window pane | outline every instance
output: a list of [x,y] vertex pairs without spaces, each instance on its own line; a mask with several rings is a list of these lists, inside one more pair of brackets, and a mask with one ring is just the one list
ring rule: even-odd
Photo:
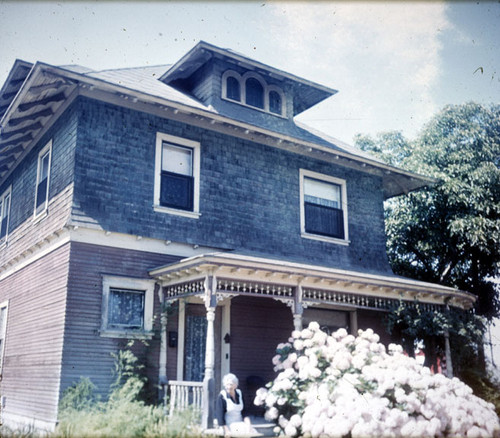
[[38,185],[37,187],[36,200],[37,198],[36,206],[37,208],[44,204],[47,198],[47,178],[41,180]]
[[271,91],[269,94],[269,111],[276,114],[282,114],[282,106],[281,97],[279,93],[275,91]]
[[304,189],[305,201],[321,205],[337,208],[341,208],[341,193],[339,185],[313,179],[309,178],[304,178]]
[[144,301],[145,291],[141,291],[122,289],[115,289],[111,288],[109,292],[108,313],[108,327],[121,328],[142,329],[144,326]]
[[186,210],[193,210],[193,205],[194,179],[193,177],[181,175],[164,171],[163,171],[161,176],[160,205],[175,208]]
[[246,104],[259,108],[264,109],[264,92],[263,88],[261,84],[257,79],[253,78],[247,79],[245,84],[246,98]]
[[342,210],[338,209],[306,202],[305,205],[305,231],[309,233],[318,234],[343,239],[344,235],[343,214]]
[[40,166],[39,182],[47,178],[48,177],[49,163],[49,159],[50,153],[48,152],[41,157]]
[[162,166],[162,170],[183,175],[192,176],[193,168],[193,151],[191,148],[173,145],[167,143],[163,143]]
[[227,78],[226,85],[226,97],[233,100],[240,101],[240,84],[238,80],[234,77],[230,76]]

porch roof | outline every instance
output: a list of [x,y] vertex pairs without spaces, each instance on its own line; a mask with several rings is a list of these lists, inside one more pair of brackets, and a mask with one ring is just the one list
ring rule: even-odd
[[206,294],[206,279],[210,276],[215,278],[215,291],[221,298],[225,295],[247,295],[268,297],[291,303],[309,305],[328,304],[345,307],[386,309],[401,299],[411,302],[415,301],[434,306],[449,305],[465,309],[471,308],[476,298],[472,294],[446,286],[409,279],[392,275],[379,275],[252,256],[234,253],[221,252],[194,256],[174,263],[153,269],[149,272],[164,288],[166,300],[172,300],[189,296]]

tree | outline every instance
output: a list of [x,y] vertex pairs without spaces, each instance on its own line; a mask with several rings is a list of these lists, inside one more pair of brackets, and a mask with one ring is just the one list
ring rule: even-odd
[[389,163],[421,174],[438,178],[439,182],[434,186],[390,200],[386,206],[386,228],[389,259],[395,273],[425,281],[441,283],[475,294],[478,298],[476,306],[477,313],[490,319],[500,314],[500,303],[495,285],[487,279],[498,276],[500,269],[500,105],[488,107],[473,103],[447,106],[426,125],[414,141],[408,141],[399,133],[380,134],[375,139],[359,135],[356,140],[357,146],[378,156]]

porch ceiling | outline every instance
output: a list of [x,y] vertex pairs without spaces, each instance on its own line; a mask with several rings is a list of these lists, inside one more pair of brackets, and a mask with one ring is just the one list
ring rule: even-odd
[[268,297],[291,303],[297,300],[306,305],[331,304],[349,307],[358,307],[382,309],[401,299],[439,306],[446,304],[466,309],[471,308],[475,300],[474,295],[450,287],[393,276],[376,275],[324,267],[229,253],[216,253],[197,256],[151,270],[150,274],[163,286],[166,293],[165,298],[171,300],[194,295],[203,295],[205,291],[205,279],[211,276],[216,277],[216,293],[221,296],[228,295],[248,295]]

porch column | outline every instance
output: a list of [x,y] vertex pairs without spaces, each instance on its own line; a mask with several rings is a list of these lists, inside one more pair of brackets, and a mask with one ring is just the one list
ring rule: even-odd
[[165,401],[167,380],[167,317],[163,288],[157,283],[155,287],[158,289],[158,294],[160,305],[160,344],[159,367],[159,396],[160,400]]
[[302,293],[302,287],[300,283],[297,285],[293,305],[293,318],[294,330],[301,331],[303,327],[302,314],[303,316]]
[[214,276],[207,276],[205,282],[205,303],[207,314],[207,329],[205,363],[205,374],[203,382],[203,398],[202,429],[208,429],[213,427],[214,409],[214,402],[215,382],[214,378],[215,358],[215,338],[214,327],[216,303],[216,297],[215,292],[216,280]]

